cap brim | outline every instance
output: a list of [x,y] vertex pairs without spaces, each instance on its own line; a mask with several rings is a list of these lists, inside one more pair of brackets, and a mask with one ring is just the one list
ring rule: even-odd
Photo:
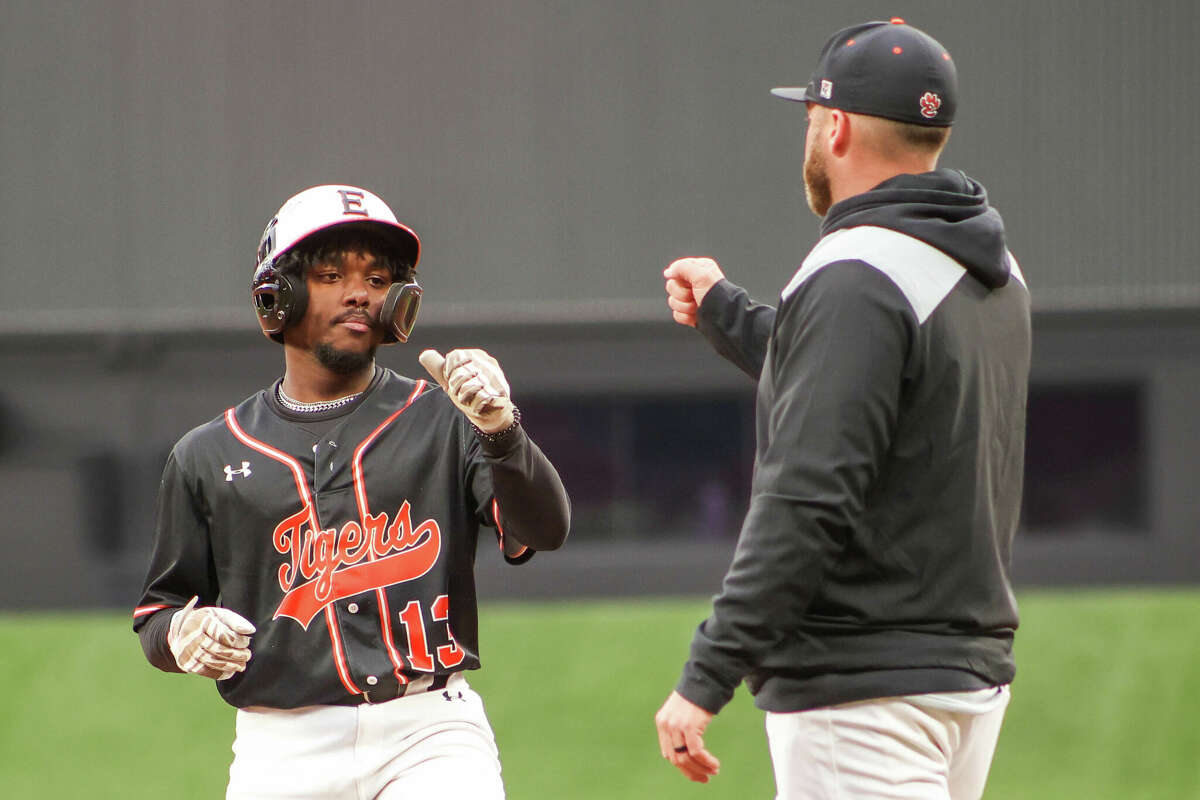
[[808,97],[808,87],[777,87],[770,90],[772,95],[791,101],[802,102],[812,102],[812,99]]

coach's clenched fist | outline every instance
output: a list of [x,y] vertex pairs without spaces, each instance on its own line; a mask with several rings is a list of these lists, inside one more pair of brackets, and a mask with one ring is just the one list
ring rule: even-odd
[[712,286],[724,278],[723,272],[714,259],[689,257],[675,260],[663,271],[668,297],[668,306],[671,308],[675,322],[693,327],[697,325],[696,315],[704,297]]
[[495,433],[510,427],[514,418],[509,386],[497,361],[485,351],[478,349],[456,349],[443,356],[435,350],[429,349],[419,354],[419,361],[445,391],[448,396],[476,427],[486,433]]

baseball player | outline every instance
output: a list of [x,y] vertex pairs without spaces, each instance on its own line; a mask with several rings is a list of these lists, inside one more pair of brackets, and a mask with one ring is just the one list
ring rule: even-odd
[[515,565],[563,544],[569,528],[568,497],[553,466],[525,432],[500,365],[483,350],[424,351],[419,359],[435,380],[412,380],[374,363],[377,345],[408,340],[422,296],[414,277],[420,242],[379,197],[359,187],[326,184],[305,190],[284,203],[263,233],[252,283],[253,301],[263,333],[284,346],[284,377],[181,438],[169,456],[160,486],[154,551],[134,624],[149,662],[161,669],[213,678],[222,697],[239,710],[227,798],[319,798],[504,797],[497,748],[480,699],[463,675],[480,666],[473,566],[480,527],[493,529],[504,559]]
[[707,782],[720,765],[704,744],[703,732],[743,680],[767,714],[766,727],[779,798],[979,798],[983,791],[1015,671],[1011,648],[1018,617],[1009,576],[1010,548],[1019,518],[1030,341],[1029,295],[1016,261],[1006,248],[1003,224],[980,185],[959,171],[937,168],[957,106],[957,78],[950,53],[930,36],[895,19],[841,29],[827,41],[809,86],[773,90],[807,109],[804,178],[810,208],[822,218],[821,237],[782,292],[777,307],[755,304],[708,258],[679,259],[664,271],[675,320],[697,328],[719,352],[757,381],[757,446],[751,500],[731,566],[708,619],[697,629],[681,679],[656,716],[661,754],[693,781]]

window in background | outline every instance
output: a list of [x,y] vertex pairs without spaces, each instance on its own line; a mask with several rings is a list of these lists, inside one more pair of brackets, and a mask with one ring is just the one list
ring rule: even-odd
[[1022,530],[1035,535],[1062,533],[1143,533],[1148,530],[1146,403],[1144,385],[1136,381],[1123,382],[1031,385],[1029,398]]
[[747,507],[753,458],[753,398],[721,395],[700,397],[627,396],[601,399],[545,397],[522,399],[523,424],[559,470],[572,500],[572,529],[579,537],[621,539],[735,539]]
[[[735,395],[688,396],[634,395],[599,398],[528,396],[520,402],[527,429],[559,469],[572,499],[573,529],[579,537],[628,540],[736,538],[747,508],[754,451],[753,398]],[[1027,534],[1090,533],[1140,534],[1148,529],[1146,414],[1144,385],[1133,381],[1120,383],[1034,384],[1030,389],[1022,528]]]

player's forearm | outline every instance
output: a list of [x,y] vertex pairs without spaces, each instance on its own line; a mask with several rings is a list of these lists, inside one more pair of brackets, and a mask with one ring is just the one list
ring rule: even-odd
[[568,495],[557,472],[549,460],[523,430],[518,427],[513,437],[497,446],[483,446],[483,452],[491,468],[494,495],[501,514],[506,535],[535,550],[552,550],[561,546],[568,535],[570,523],[570,508]]
[[139,639],[144,653],[148,661],[158,669],[168,672],[182,672],[170,650],[167,640],[167,635],[172,617],[177,609],[171,608],[161,610],[147,619],[138,630]]
[[776,308],[753,302],[745,290],[726,280],[721,280],[707,292],[697,314],[697,328],[718,353],[755,380],[760,376],[765,358],[768,342],[775,319]]

